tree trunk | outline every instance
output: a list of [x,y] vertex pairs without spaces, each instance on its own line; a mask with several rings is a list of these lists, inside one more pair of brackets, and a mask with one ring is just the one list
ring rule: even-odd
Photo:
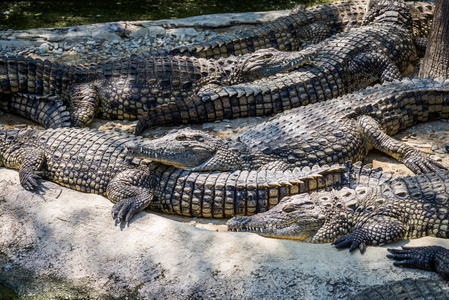
[[420,69],[419,76],[421,78],[425,78],[429,77],[432,78],[441,77],[449,79],[449,4],[449,0],[436,0],[435,5],[435,10],[426,52]]

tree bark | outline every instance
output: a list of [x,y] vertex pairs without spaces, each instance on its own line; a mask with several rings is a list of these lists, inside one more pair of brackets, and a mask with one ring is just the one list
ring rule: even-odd
[[436,0],[435,5],[435,10],[426,52],[420,69],[419,76],[421,78],[426,78],[428,77],[433,78],[442,77],[448,79],[449,77],[449,4],[449,0]]

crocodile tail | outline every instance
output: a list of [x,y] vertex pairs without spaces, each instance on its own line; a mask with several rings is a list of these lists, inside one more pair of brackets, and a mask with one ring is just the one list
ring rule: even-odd
[[139,135],[145,130],[154,126],[165,125],[174,125],[183,123],[187,123],[190,119],[187,111],[180,109],[178,104],[174,102],[163,104],[155,108],[152,108],[141,116],[139,118],[136,126],[134,132],[135,135]]
[[62,102],[51,97],[29,95],[20,93],[11,93],[13,94],[0,95],[0,108],[1,110],[17,114],[21,116],[32,120],[47,128],[67,127],[70,126],[70,114],[66,109]]
[[223,218],[239,215],[251,215],[268,210],[277,205],[282,198],[291,195],[342,187],[342,174],[346,172],[346,166],[341,164],[329,166],[317,166],[300,168],[284,171],[255,170],[251,171],[242,170],[223,172],[216,171],[212,172],[194,172],[160,164],[155,170],[158,177],[159,186],[156,191],[156,198],[150,205],[151,209],[160,210],[164,212],[189,216]]
[[6,94],[9,93],[23,93],[43,95],[48,94],[53,94],[57,91],[60,91],[64,80],[66,65],[48,60],[34,59],[30,57],[18,56],[6,57],[8,56],[0,56],[0,93]]

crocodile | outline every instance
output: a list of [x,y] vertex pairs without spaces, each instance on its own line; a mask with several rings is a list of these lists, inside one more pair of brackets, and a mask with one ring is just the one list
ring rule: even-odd
[[217,89],[198,93],[187,101],[176,101],[147,111],[140,117],[134,133],[139,134],[147,128],[158,125],[171,125],[185,123],[196,123],[243,117],[269,115],[312,103],[325,101],[354,91],[362,87],[401,78],[403,73],[407,72],[417,59],[416,39],[412,33],[411,16],[403,0],[372,0],[364,20],[364,26],[345,32],[337,34],[318,44],[307,47],[299,52],[308,57],[313,54],[312,58],[294,71],[266,77],[246,83],[222,86]]
[[378,170],[347,163],[330,166],[320,166],[297,168],[290,171],[267,171],[193,172],[145,160],[127,156],[124,144],[131,140],[143,142],[143,138],[113,132],[82,128],[60,128],[44,130],[34,129],[0,129],[0,166],[19,169],[20,184],[27,190],[37,189],[39,178],[45,178],[64,186],[78,191],[102,195],[115,203],[112,209],[113,216],[119,220],[128,222],[134,214],[147,207],[153,210],[180,215],[223,218],[238,214],[249,215],[267,210],[273,207],[285,196],[301,193],[353,185],[360,181],[384,182],[392,176]]
[[[339,32],[344,32],[361,26],[366,9],[367,0],[344,0],[312,6],[306,9],[296,8],[287,16],[278,18],[274,21],[259,24],[254,28],[239,30],[215,37],[203,42],[167,50],[168,53],[199,57],[214,58],[227,57],[231,55],[240,55],[271,47],[284,51],[297,51],[303,49],[306,45],[318,43]],[[414,36],[428,38],[435,4],[427,2],[408,2],[407,5],[412,14]]]
[[405,79],[371,87],[322,103],[317,103],[284,112],[248,130],[232,140],[224,140],[210,135],[203,131],[186,128],[173,130],[163,137],[135,144],[131,141],[125,145],[128,149],[130,155],[149,159],[189,170],[200,171],[245,169],[250,170],[285,170],[297,167],[338,163],[342,163],[348,160],[357,161],[362,160],[373,147],[399,160],[415,173],[434,171],[445,168],[420,151],[389,136],[420,122],[449,117],[449,80],[413,79]]
[[227,57],[233,55],[240,55],[271,47],[284,51],[295,51],[299,50],[306,44],[321,42],[337,32],[346,31],[352,28],[359,27],[362,22],[368,0],[344,0],[312,6],[306,9],[295,9],[287,16],[281,17],[271,22],[262,23],[253,28],[231,32],[216,37],[200,43],[169,49],[169,53],[176,54],[217,59],[221,57]]
[[[193,95],[215,89],[221,85],[241,82],[258,78],[279,72],[288,71],[310,59],[302,53],[294,52],[283,52],[270,48],[238,57],[234,56],[217,60],[167,55],[159,55],[144,57],[139,55],[88,65],[69,65],[49,60],[41,60],[22,56],[0,57],[0,109],[28,116],[29,112],[25,107],[38,106],[41,101],[46,102],[49,98],[63,103],[71,113],[70,120],[73,126],[85,127],[95,116],[105,119],[122,119],[133,120],[151,108],[175,101],[180,103],[186,101]],[[309,55],[315,55],[311,51]]]
[[448,207],[449,197],[449,170],[412,176],[393,178],[376,186],[359,186],[354,189],[344,188],[338,191],[319,192],[308,194],[301,194],[283,198],[279,204],[268,212],[257,214],[253,216],[237,216],[227,221],[228,229],[232,231],[244,231],[255,232],[267,237],[282,238],[307,241],[313,243],[332,243],[337,249],[348,248],[352,251],[358,248],[363,254],[367,245],[381,245],[408,238],[417,238],[425,236],[448,237],[449,211]]

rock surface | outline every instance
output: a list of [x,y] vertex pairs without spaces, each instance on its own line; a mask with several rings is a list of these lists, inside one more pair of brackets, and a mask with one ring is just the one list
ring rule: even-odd
[[[140,214],[127,226],[115,225],[110,215],[111,203],[101,196],[78,193],[47,181],[34,193],[20,188],[17,171],[0,168],[0,281],[15,290],[19,296],[50,297],[75,297],[147,299],[233,298],[246,299],[255,298],[259,299],[292,298],[315,299],[344,298],[371,285],[382,284],[406,278],[439,277],[424,271],[395,268],[386,256],[386,247],[369,247],[364,255],[357,252],[338,251],[329,244],[313,244],[265,238],[249,233],[216,232],[196,228],[182,222],[172,220],[169,216],[145,212]],[[404,241],[390,246],[409,245],[435,245],[449,246],[448,240],[429,238],[425,238],[408,242]]]

